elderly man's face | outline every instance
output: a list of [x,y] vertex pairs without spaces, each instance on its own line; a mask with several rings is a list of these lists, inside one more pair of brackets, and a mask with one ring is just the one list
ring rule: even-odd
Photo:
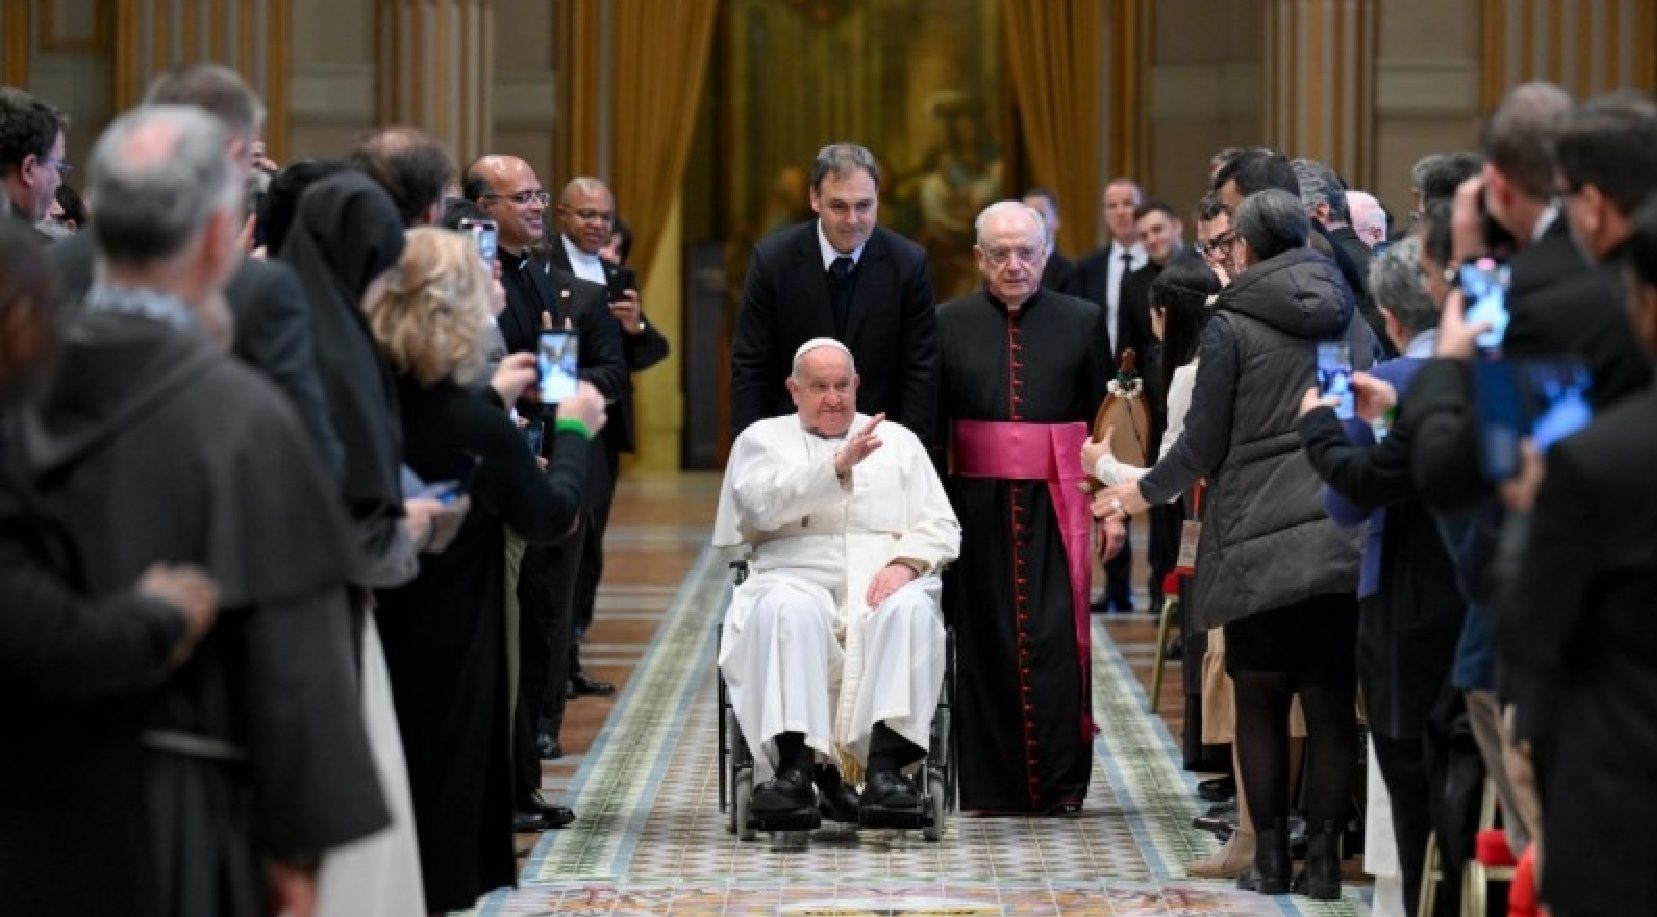
[[1116,182],[1106,187],[1104,194],[1104,214],[1108,230],[1114,239],[1126,245],[1131,245],[1136,239],[1135,219],[1134,214],[1140,202],[1138,188],[1129,182]]
[[818,187],[811,189],[810,198],[811,208],[819,215],[824,234],[834,249],[841,254],[849,255],[868,240],[876,225],[878,214],[878,189],[873,177],[868,171],[858,168],[843,176],[830,172],[823,177]]
[[975,248],[975,258],[978,269],[992,295],[1010,308],[1018,308],[1038,290],[1046,259],[1045,244],[1045,228],[1034,214],[1027,211],[996,212],[985,220],[982,234]]
[[825,437],[838,437],[846,435],[855,416],[858,378],[852,371],[850,358],[842,349],[830,346],[820,346],[806,353],[800,360],[798,372],[787,379],[786,384],[799,413],[802,425],[809,431]]
[[1138,220],[1137,229],[1140,241],[1144,244],[1149,260],[1160,265],[1165,265],[1183,241],[1182,236],[1183,228],[1180,221],[1159,210],[1152,210]]

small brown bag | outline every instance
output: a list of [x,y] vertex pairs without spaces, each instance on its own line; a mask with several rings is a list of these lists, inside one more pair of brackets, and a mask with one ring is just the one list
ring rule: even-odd
[[[1094,440],[1102,440],[1108,427],[1113,429],[1112,438],[1108,445],[1115,458],[1122,463],[1143,467],[1147,465],[1150,423],[1143,380],[1135,369],[1136,355],[1132,348],[1124,350],[1117,376],[1109,383],[1108,393],[1099,406],[1092,427],[1091,435]],[[1090,493],[1103,489],[1104,484],[1090,475],[1083,488]]]

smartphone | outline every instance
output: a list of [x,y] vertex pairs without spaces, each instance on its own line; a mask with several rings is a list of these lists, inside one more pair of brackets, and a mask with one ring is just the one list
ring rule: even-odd
[[1510,318],[1506,302],[1506,296],[1511,274],[1511,266],[1488,257],[1481,257],[1460,266],[1459,277],[1466,304],[1465,320],[1470,324],[1489,323],[1490,329],[1476,338],[1477,345],[1484,350],[1494,350],[1501,346]]
[[578,387],[579,351],[577,334],[572,331],[545,331],[540,334],[537,356],[540,398],[543,404],[556,404],[574,397]]
[[464,218],[457,223],[459,231],[470,234],[474,239],[479,255],[486,267],[492,267],[496,259],[498,251],[498,224],[491,219]]
[[528,421],[523,430],[530,452],[534,455],[538,456],[542,455],[545,427],[544,421]]
[[621,267],[614,273],[610,275],[608,283],[608,300],[612,303],[622,301],[625,297],[625,291],[632,289],[637,289],[636,273],[631,268]]
[[1591,376],[1584,365],[1566,362],[1486,360],[1475,363],[1475,406],[1478,420],[1481,467],[1487,479],[1496,482],[1509,480],[1521,471],[1520,442],[1528,437],[1544,455],[1554,444],[1586,427],[1592,419]]
[[423,486],[414,492],[411,496],[418,499],[431,499],[446,505],[451,504],[467,491],[480,459],[476,453],[464,452],[457,461],[452,479]]
[[1352,383],[1352,370],[1350,354],[1350,344],[1346,342],[1324,342],[1317,345],[1317,375],[1320,392],[1324,397],[1334,396],[1339,399],[1334,408],[1337,417],[1343,420],[1351,420],[1355,415],[1355,395]]

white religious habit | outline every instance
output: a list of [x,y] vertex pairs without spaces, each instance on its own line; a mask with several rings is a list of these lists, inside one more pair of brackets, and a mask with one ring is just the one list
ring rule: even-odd
[[[724,620],[719,658],[730,702],[763,779],[768,779],[777,765],[774,737],[783,732],[803,732],[807,746],[837,762],[851,781],[857,781],[866,762],[873,725],[881,722],[920,748],[926,748],[945,669],[945,635],[940,612],[940,567],[959,555],[960,527],[924,446],[912,432],[889,420],[876,429],[882,444],[840,480],[832,459],[847,437],[825,438],[806,431],[797,413],[752,423],[735,442],[723,483],[713,542],[717,546],[750,546],[750,577],[735,590]],[[922,573],[873,610],[865,602],[870,581],[884,567],[899,559]],[[861,431],[871,418],[858,414],[850,429]]]

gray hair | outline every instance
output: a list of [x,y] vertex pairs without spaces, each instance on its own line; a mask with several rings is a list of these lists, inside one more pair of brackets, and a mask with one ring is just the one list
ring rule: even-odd
[[1330,225],[1349,224],[1351,219],[1345,189],[1337,174],[1323,162],[1305,158],[1294,159],[1291,164],[1299,184],[1300,196],[1308,215],[1312,215],[1319,204],[1326,204],[1330,211]]
[[1383,239],[1388,229],[1386,212],[1377,198],[1368,192],[1359,190],[1347,191],[1350,223],[1355,232],[1368,244],[1373,244],[1372,240],[1365,236],[1371,233]]
[[1257,260],[1263,261],[1289,250],[1304,246],[1310,233],[1310,223],[1300,199],[1281,189],[1269,188],[1251,195],[1242,202],[1233,218],[1234,230],[1249,246]]
[[1050,250],[1052,243],[1052,237],[1044,218],[1038,211],[1019,200],[1001,200],[990,204],[981,211],[974,223],[975,242],[982,243],[985,231],[985,226],[990,218],[1003,215],[1021,215],[1031,221],[1042,244],[1044,253]]
[[863,146],[847,142],[828,144],[819,150],[813,164],[810,177],[810,188],[820,190],[822,181],[829,175],[844,178],[860,170],[867,171],[878,191],[880,182],[879,167],[873,154]]
[[1420,239],[1412,235],[1389,247],[1371,262],[1368,280],[1376,304],[1390,313],[1410,334],[1415,335],[1438,325],[1440,316],[1439,308],[1429,296],[1425,283],[1425,275],[1420,259]]
[[797,349],[792,362],[791,375],[796,380],[800,380],[803,361],[808,354],[816,350],[826,347],[840,351],[845,357],[851,374],[856,375],[855,358],[847,346],[835,338],[829,337],[818,337],[805,342]]
[[1526,195],[1537,201],[1546,201],[1554,196],[1555,163],[1554,146],[1555,137],[1570,113],[1573,105],[1572,97],[1557,85],[1544,82],[1529,82],[1511,89],[1485,123],[1481,135],[1481,145],[1491,165]]
[[1457,188],[1466,180],[1479,173],[1483,163],[1483,156],[1477,152],[1462,151],[1425,154],[1411,169],[1411,185],[1420,191],[1423,200],[1453,197]]
[[106,259],[133,264],[152,264],[185,251],[215,212],[237,208],[242,191],[227,154],[227,133],[223,123],[196,106],[155,105],[137,108],[116,119],[98,140],[91,154],[89,195],[98,217],[91,223],[100,250]]
[[233,138],[247,140],[257,135],[265,119],[266,111],[258,97],[237,72],[221,64],[209,63],[195,63],[176,66],[156,77],[148,87],[144,101],[144,105],[192,105],[200,107],[221,121]]

